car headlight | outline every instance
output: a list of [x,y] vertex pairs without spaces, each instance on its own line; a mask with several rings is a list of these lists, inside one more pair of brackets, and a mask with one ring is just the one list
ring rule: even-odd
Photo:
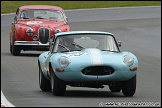
[[32,28],[30,28],[26,30],[26,34],[29,36],[33,36],[34,32]]
[[56,29],[55,32],[55,34],[61,32],[63,32],[59,29]]
[[124,62],[126,66],[130,66],[133,65],[134,61],[134,58],[132,56],[128,55],[126,55],[123,62]]
[[60,65],[60,66],[64,68],[68,66],[70,62],[69,61],[67,57],[60,57],[58,60],[58,61]]

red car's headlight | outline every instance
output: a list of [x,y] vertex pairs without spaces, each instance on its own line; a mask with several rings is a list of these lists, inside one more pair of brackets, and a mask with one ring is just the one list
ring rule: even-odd
[[31,28],[30,28],[26,30],[26,34],[29,36],[33,36],[34,32],[35,31]]
[[62,29],[56,29],[55,32],[55,34],[63,31],[60,30]]

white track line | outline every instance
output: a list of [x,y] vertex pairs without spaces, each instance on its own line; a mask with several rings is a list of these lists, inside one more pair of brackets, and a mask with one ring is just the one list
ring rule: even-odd
[[1,107],[16,107],[10,103],[6,98],[3,93],[1,89]]

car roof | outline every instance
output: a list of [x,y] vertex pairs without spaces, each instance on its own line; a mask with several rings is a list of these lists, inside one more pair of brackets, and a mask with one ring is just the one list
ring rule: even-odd
[[60,32],[54,35],[57,37],[58,36],[64,35],[68,35],[73,34],[71,35],[83,33],[84,34],[90,33],[97,34],[105,34],[115,36],[113,34],[109,32],[99,31],[71,31],[67,32]]
[[19,7],[20,11],[24,10],[33,9],[45,9],[58,10],[63,12],[64,10],[60,7],[56,6],[44,5],[27,5]]

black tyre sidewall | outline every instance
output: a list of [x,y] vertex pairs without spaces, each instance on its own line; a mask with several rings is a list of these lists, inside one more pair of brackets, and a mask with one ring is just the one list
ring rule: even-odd
[[41,90],[44,91],[51,91],[51,84],[49,80],[47,80],[42,72],[41,67],[40,69],[40,64],[39,66],[39,85]]
[[[51,73],[51,85],[52,91],[55,96],[63,96],[66,90],[66,86],[65,82],[59,79],[55,74],[53,70],[54,69],[49,69],[52,70]],[[53,84],[52,82],[53,79]]]
[[20,50],[21,52],[20,46],[18,46],[14,45],[15,37],[13,35],[13,39],[12,42],[13,40],[12,50],[13,51],[11,51],[14,56],[19,56],[20,54]]
[[12,55],[12,46],[10,42],[10,52]]
[[122,93],[123,91],[124,96],[133,96],[135,94],[136,88],[136,74],[134,77],[127,81],[123,82],[122,89]]

